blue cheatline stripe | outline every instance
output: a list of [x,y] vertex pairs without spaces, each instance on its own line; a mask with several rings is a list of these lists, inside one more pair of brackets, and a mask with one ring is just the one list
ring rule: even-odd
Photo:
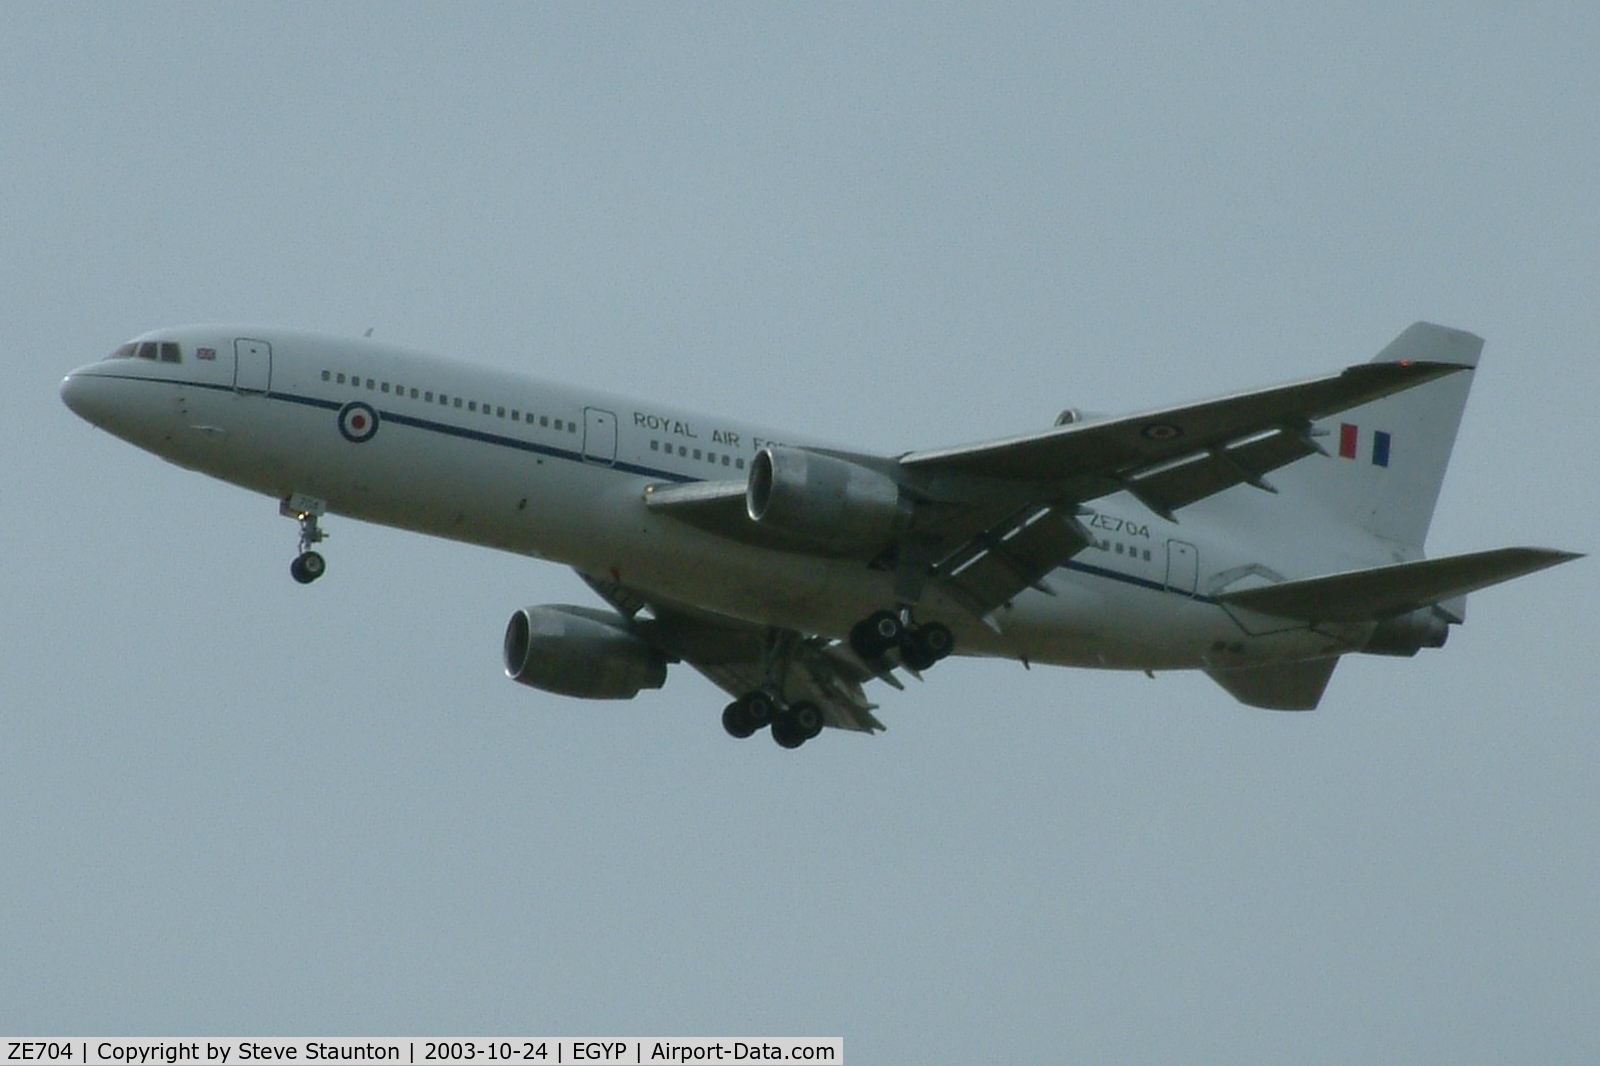
[[1147,579],[1082,562],[1074,558],[1062,563],[1060,568],[1131,585],[1153,591],[1171,593],[1204,603],[1214,605],[1215,601],[1209,597],[1198,593],[1190,593],[1168,587],[1162,582]]
[[[679,483],[697,482],[703,479],[676,472],[663,470],[619,460],[610,462],[587,459],[580,450],[573,450],[379,409],[380,422],[387,421],[435,433],[575,462],[607,467],[628,473]],[[200,381],[150,378],[132,375],[101,373],[94,376],[151,384],[180,386],[229,393],[238,392],[232,385]],[[266,393],[247,393],[272,400],[336,412],[343,408],[343,402],[275,391]]]
[[1390,460],[1391,433],[1381,431],[1375,431],[1373,444],[1372,463],[1377,466],[1388,468]]
[[[601,465],[586,460],[580,452],[388,411],[379,410],[380,420],[440,434],[591,465]],[[1061,568],[1158,592],[1168,592],[1208,604],[1216,604],[1210,597],[1169,588],[1163,583],[1070,559],[1062,564]],[[688,483],[706,480],[684,474],[618,461],[605,465],[628,473],[681,483]],[[154,384],[177,385],[228,393],[237,392],[233,386],[207,382],[149,378],[129,375],[101,374],[96,376]],[[272,400],[336,412],[342,409],[343,402],[280,392],[270,392],[264,394],[252,393]],[[1379,446],[1385,460],[1378,465],[1387,465],[1389,433],[1379,433],[1375,441],[1375,463]]]

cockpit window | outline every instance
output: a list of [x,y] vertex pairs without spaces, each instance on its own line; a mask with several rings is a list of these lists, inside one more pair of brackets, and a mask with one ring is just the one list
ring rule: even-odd
[[182,360],[180,343],[175,342],[131,342],[122,345],[110,354],[109,359],[139,358],[169,363],[180,363]]

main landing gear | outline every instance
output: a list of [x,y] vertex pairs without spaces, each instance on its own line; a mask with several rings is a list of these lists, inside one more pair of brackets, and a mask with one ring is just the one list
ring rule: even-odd
[[722,716],[723,728],[733,737],[743,739],[769,725],[774,742],[785,748],[794,749],[820,734],[824,725],[822,710],[809,700],[786,705],[767,689],[758,689],[739,698],[727,705]]
[[318,519],[325,511],[325,506],[321,501],[296,494],[280,504],[280,514],[297,519],[300,526],[300,552],[291,564],[290,573],[294,580],[301,584],[311,584],[326,572],[326,562],[320,553],[311,549],[326,538],[327,534],[320,528]]
[[897,647],[902,665],[914,671],[926,670],[950,654],[954,648],[954,635],[948,627],[937,621],[919,625],[912,620],[909,608],[898,612],[879,610],[855,625],[849,633],[849,645],[859,658],[870,663]]

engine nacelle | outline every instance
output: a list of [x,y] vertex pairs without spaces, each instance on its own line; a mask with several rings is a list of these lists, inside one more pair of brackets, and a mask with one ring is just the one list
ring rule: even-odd
[[902,499],[898,483],[885,474],[848,461],[789,447],[769,446],[760,450],[753,460],[747,488],[747,512],[753,521],[815,546],[845,554],[873,555],[889,545],[910,519],[910,503]]
[[608,612],[566,605],[524,607],[511,617],[504,636],[504,662],[507,675],[519,683],[566,696],[593,699],[630,699],[646,688],[660,688],[665,683],[667,668],[666,657],[629,629],[621,617]]
[[1450,621],[1438,608],[1429,606],[1379,622],[1361,651],[1372,654],[1407,657],[1414,656],[1421,648],[1442,648],[1448,639]]

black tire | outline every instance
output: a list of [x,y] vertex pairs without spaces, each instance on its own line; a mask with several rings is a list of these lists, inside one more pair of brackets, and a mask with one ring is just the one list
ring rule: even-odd
[[757,690],[743,696],[739,701],[743,704],[747,714],[758,729],[770,723],[777,710],[777,702],[771,694],[764,690]]
[[911,634],[911,638],[921,651],[932,657],[933,662],[941,660],[953,652],[955,641],[952,631],[946,626],[936,621],[919,627]]
[[722,724],[726,732],[731,736],[738,739],[744,739],[754,734],[760,726],[751,716],[743,700],[736,700],[727,705],[722,715]]
[[295,581],[301,584],[309,584],[322,576],[326,569],[326,562],[319,553],[312,551],[307,551],[298,556],[291,564],[291,575]]
[[908,638],[902,645],[900,651],[900,661],[908,669],[919,673],[930,668],[937,662],[937,658],[923,648],[915,641]]
[[900,619],[894,612],[883,610],[872,614],[852,628],[849,640],[852,650],[863,660],[875,659],[901,642],[905,631]]
[[807,738],[804,730],[790,713],[778,714],[772,719],[771,730],[772,737],[778,745],[787,749],[795,749],[804,744]]
[[789,713],[804,736],[807,740],[812,739],[819,735],[824,727],[824,715],[820,708],[815,704],[808,701],[801,701],[791,706]]

